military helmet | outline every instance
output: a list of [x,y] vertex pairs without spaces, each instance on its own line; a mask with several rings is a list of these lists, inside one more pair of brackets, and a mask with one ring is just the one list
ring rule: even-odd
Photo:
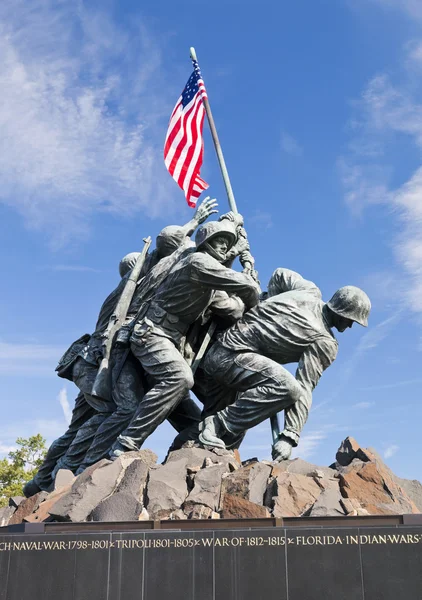
[[331,299],[327,304],[332,311],[338,315],[356,322],[365,327],[368,325],[368,318],[371,307],[371,303],[369,298],[365,292],[359,288],[354,286],[344,286],[335,292]]
[[132,252],[123,257],[119,264],[119,273],[122,278],[130,271],[132,270],[135,265],[137,260],[141,253],[139,252]]
[[236,242],[236,235],[233,223],[228,220],[221,221],[209,221],[198,228],[195,238],[195,243],[198,250],[200,247],[207,243],[216,236],[225,236],[229,241],[229,245],[230,249]]
[[168,256],[180,247],[186,236],[184,229],[182,227],[174,225],[170,225],[162,229],[156,239],[156,248],[159,253],[162,257]]

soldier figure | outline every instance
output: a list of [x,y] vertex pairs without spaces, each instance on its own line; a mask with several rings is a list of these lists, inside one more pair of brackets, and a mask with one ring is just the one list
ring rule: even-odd
[[157,291],[145,315],[135,324],[131,339],[131,351],[140,363],[142,368],[154,383],[139,405],[129,427],[119,436],[111,454],[113,459],[123,452],[139,449],[145,440],[156,428],[177,406],[193,386],[193,376],[190,368],[180,351],[180,346],[190,327],[208,311],[236,320],[242,316],[245,307],[250,308],[258,302],[259,288],[253,278],[223,266],[229,250],[236,243],[236,228],[229,219],[210,222],[198,229],[195,240],[197,250],[177,263]]
[[[247,313],[244,317],[225,332],[207,354],[204,364],[204,371],[219,384],[219,394],[212,399],[218,406],[218,395],[225,397],[226,407],[205,419],[199,439],[203,445],[214,447],[235,447],[248,429],[283,410],[285,411],[285,428],[272,448],[273,459],[279,461],[289,459],[293,447],[297,446],[301,432],[308,416],[312,400],[312,392],[323,372],[336,358],[338,345],[331,328],[342,332],[352,326],[354,321],[366,327],[371,305],[368,296],[359,288],[348,286],[339,289],[327,304],[321,300],[321,293],[315,284],[302,278],[298,273],[285,269],[277,269],[271,278],[268,288],[268,298]],[[299,362],[295,378],[281,365],[293,362]]]
[[[24,495],[30,496],[49,487],[58,468],[66,468],[75,471],[82,462],[99,428],[117,409],[110,390],[109,398],[92,397],[91,392],[102,356],[102,336],[108,325],[111,316],[123,290],[128,276],[135,263],[139,253],[130,253],[120,262],[119,271],[122,280],[106,299],[101,307],[95,330],[92,336],[86,335],[73,343],[60,362],[57,370],[60,375],[73,381],[80,390],[75,402],[71,422],[66,432],[51,445],[44,461],[37,474],[24,486]],[[193,218],[183,226],[169,226],[164,228],[157,237],[155,250],[147,256],[140,277],[140,283],[145,275],[164,258],[169,256],[177,249],[188,241],[194,230],[211,215],[216,213],[217,200],[207,197],[198,208]],[[127,400],[124,390],[130,387],[132,394],[140,398],[143,394],[142,386],[133,364],[129,359],[122,374],[122,383],[118,400],[122,406]],[[189,398],[184,401],[171,423],[180,431],[199,419],[200,412],[193,401]],[[129,420],[133,413],[135,407],[130,407]],[[105,455],[111,446],[109,446],[102,449]],[[116,433],[114,439],[124,426],[124,422],[122,426]]]

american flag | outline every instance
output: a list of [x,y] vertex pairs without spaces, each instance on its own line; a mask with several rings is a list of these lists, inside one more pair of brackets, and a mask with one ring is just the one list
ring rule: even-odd
[[194,208],[201,193],[210,186],[200,177],[200,170],[203,160],[203,143],[202,134],[205,111],[203,101],[207,96],[198,63],[193,61],[194,70],[176,104],[171,116],[164,147],[164,158],[166,167],[173,178],[184,191],[188,205]]

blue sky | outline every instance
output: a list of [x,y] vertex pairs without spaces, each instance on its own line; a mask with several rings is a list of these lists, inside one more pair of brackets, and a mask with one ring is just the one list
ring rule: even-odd
[[[368,331],[358,327],[339,335],[340,351],[336,363],[325,373],[314,394],[314,403],[297,455],[320,464],[330,464],[342,439],[351,434],[364,446],[374,446],[399,476],[422,479],[420,456],[422,322],[422,5],[419,0],[298,0],[294,3],[225,1],[203,2],[94,2],[38,0],[3,0],[0,6],[0,264],[2,275],[0,342],[0,452],[7,452],[17,437],[41,432],[50,441],[62,432],[77,388],[55,376],[54,367],[61,353],[75,338],[92,330],[103,299],[118,281],[118,262],[125,253],[140,249],[144,235],[156,235],[165,224],[186,222],[192,215],[181,192],[163,167],[162,149],[170,112],[191,71],[189,46],[196,47],[239,207],[243,213],[263,287],[274,269],[284,265],[317,282],[327,300],[338,287],[351,283],[365,289],[374,303]],[[203,175],[224,213],[228,204],[206,125]],[[270,423],[264,423],[247,435],[241,456],[270,456]],[[163,456],[172,433],[165,423],[146,444]]]

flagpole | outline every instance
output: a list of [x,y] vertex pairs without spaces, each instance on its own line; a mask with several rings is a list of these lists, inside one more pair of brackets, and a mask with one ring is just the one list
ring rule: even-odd
[[[212,113],[208,98],[206,96],[202,98],[209,125],[218,160],[227,194],[229,205],[232,212],[238,214],[237,207],[222,150]],[[208,346],[215,330],[215,324],[212,322],[192,365],[192,371],[195,373]],[[277,413],[270,418],[272,437],[274,443],[279,440],[280,434],[280,430]],[[195,49],[190,47],[190,58],[198,64],[198,61]]]
[[[237,214],[238,212],[236,203],[229,176],[221,146],[214,121],[208,98],[203,96],[203,103],[209,124],[210,129],[218,160],[227,194],[230,210]],[[191,46],[190,51],[191,60],[198,62],[195,49]]]

